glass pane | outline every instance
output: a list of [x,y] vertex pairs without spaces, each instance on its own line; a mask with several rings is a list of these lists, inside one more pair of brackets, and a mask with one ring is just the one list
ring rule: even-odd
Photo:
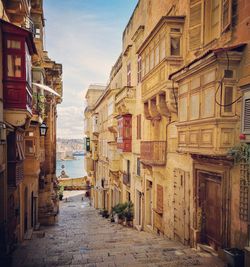
[[150,71],[154,66],[154,50],[151,50],[150,55]]
[[186,121],[187,119],[187,97],[184,97],[180,99],[179,102],[179,115],[180,121]]
[[166,54],[166,50],[165,37],[161,39],[160,44],[160,60],[163,60],[164,59]]
[[33,142],[32,140],[26,140],[25,143],[25,153],[28,154],[33,154],[34,153],[34,149]]
[[204,91],[204,95],[203,112],[203,117],[210,117],[214,115],[214,103],[215,101],[214,88],[209,88]]
[[171,55],[178,56],[180,55],[180,38],[178,37],[171,37],[170,40],[170,44],[171,42],[170,47],[171,51],[170,52]]
[[7,48],[14,49],[21,49],[21,42],[19,41],[11,40],[7,40]]
[[190,105],[191,103],[190,108],[190,119],[198,119],[199,117],[199,94],[193,94],[192,96],[191,94]]
[[8,68],[7,73],[8,77],[17,77],[17,78],[21,77],[21,56],[15,55],[8,55],[7,58],[7,66]]
[[232,112],[232,104],[231,104],[233,101],[233,87],[225,87],[224,100],[224,105],[228,105],[224,107],[224,112]]
[[156,66],[159,62],[159,44],[158,44],[155,49],[155,64]]
[[188,90],[188,84],[187,83],[182,85],[179,87],[179,93],[180,95],[187,92]]

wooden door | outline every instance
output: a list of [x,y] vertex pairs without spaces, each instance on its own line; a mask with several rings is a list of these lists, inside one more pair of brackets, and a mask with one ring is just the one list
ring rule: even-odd
[[205,180],[205,200],[204,204],[205,226],[204,225],[205,232],[205,239],[208,244],[215,248],[216,248],[221,245],[221,217],[222,203],[221,184],[220,180],[216,179],[212,179],[215,177],[207,177]]
[[184,217],[184,211],[183,207],[184,203],[183,204],[184,198],[184,177],[183,173],[179,173],[179,171],[176,171],[175,175],[174,184],[174,232],[175,238],[183,243],[184,243],[184,222],[185,224]]
[[186,245],[190,243],[190,213],[189,186],[189,173],[184,171],[180,169],[176,169],[174,172],[174,195],[173,199],[174,209],[174,237],[181,242]]
[[221,246],[222,234],[222,200],[221,181],[221,177],[211,174],[200,173],[198,181],[199,181],[198,191],[199,197],[199,206],[201,209],[202,214],[201,223],[201,236],[200,238],[201,242],[209,245],[216,249]]

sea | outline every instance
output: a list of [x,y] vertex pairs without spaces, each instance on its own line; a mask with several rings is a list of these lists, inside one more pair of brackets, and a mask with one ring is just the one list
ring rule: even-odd
[[[78,178],[83,177],[86,175],[87,175],[85,170],[84,167],[84,156],[75,156],[75,159],[73,160],[57,160],[56,163],[56,173],[57,177],[60,176],[62,170],[64,170],[66,174],[67,175],[71,178]],[[64,165],[64,169],[63,167]]]

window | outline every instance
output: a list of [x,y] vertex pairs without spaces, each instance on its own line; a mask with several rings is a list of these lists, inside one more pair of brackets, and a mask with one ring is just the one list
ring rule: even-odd
[[165,36],[163,36],[160,41],[160,61],[161,61],[165,58],[166,54],[166,47]]
[[137,68],[138,71],[137,74],[137,79],[138,85],[141,81],[142,77],[142,59],[140,55],[138,56],[137,65],[138,70]]
[[231,113],[233,111],[232,107],[234,106],[232,105],[233,99],[233,87],[231,86],[225,86],[224,89],[224,112],[227,113]]
[[131,63],[128,63],[127,68],[127,86],[131,86]]
[[35,153],[35,144],[33,139],[26,139],[25,142],[25,155],[29,156],[30,155],[34,155]]
[[137,176],[140,176],[141,174],[140,162],[140,158],[137,158],[137,167],[136,172]]
[[198,119],[199,117],[199,105],[200,107],[199,98],[199,93],[195,93],[191,95],[190,100],[190,118],[191,120]]
[[17,156],[18,160],[23,160],[25,159],[24,146],[23,148],[24,144],[24,139],[22,134],[18,134],[17,132],[16,137],[16,144]]
[[160,54],[159,43],[158,43],[155,48],[155,65],[158,65],[159,63],[159,58]]
[[201,0],[195,1],[197,0],[190,0],[190,14],[189,19],[190,17],[189,26],[189,48],[192,50],[194,50],[200,47],[201,43],[201,37],[202,17],[202,2]]
[[179,119],[182,123],[182,121],[186,121],[187,119],[187,97],[182,97],[181,99],[180,97],[179,104]]
[[140,114],[138,115],[137,116],[137,139],[141,139],[141,114]]
[[145,76],[149,71],[149,56],[147,53],[146,58],[146,62],[145,65],[146,63],[145,68]]
[[21,49],[21,42],[20,41],[12,40],[7,40],[7,48],[10,49],[19,49],[17,50]]
[[222,31],[228,30],[226,29],[230,26],[231,22],[231,7],[230,9],[231,5],[232,7],[231,0],[223,0],[222,9]]
[[108,116],[112,115],[114,110],[114,102],[113,98],[110,98],[108,101]]
[[220,14],[220,1],[218,0],[208,0],[204,2],[204,10],[205,14],[204,21],[204,39],[205,43],[208,43],[218,37],[220,32],[219,26]]
[[205,118],[214,116],[214,112],[215,92],[214,87],[210,87],[203,90],[203,100],[202,109],[203,107],[202,113],[202,117],[204,117]]
[[149,68],[150,70],[154,68],[154,51],[153,48],[150,52],[150,64]]
[[41,37],[41,32],[40,28],[36,28],[35,31],[35,38],[40,39]]
[[9,77],[13,77],[20,78],[22,75],[21,69],[22,65],[22,60],[21,56],[17,55],[7,55],[7,76]]
[[170,37],[170,55],[173,56],[180,56],[180,37]]

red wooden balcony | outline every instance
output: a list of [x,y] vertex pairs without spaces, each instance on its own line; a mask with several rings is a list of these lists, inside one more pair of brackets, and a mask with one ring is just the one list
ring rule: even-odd
[[10,162],[9,160],[8,165],[8,186],[11,187],[16,187],[23,181],[24,177],[24,166],[23,161],[16,161]]
[[25,86],[25,83],[19,82],[17,83],[13,82],[6,82],[4,88],[5,88],[4,93],[4,108],[7,109],[19,109],[27,111],[32,114],[32,90],[29,86]]
[[132,150],[132,141],[131,139],[127,139],[123,140],[122,138],[117,138],[117,148],[123,151],[124,152],[131,152]]
[[130,174],[131,173],[123,172],[123,184],[127,185],[125,186],[130,186]]
[[141,144],[141,156],[140,161],[145,164],[150,165],[165,165],[166,163],[166,141],[142,141]]
[[131,152],[132,150],[132,115],[130,114],[125,114],[127,115],[123,115],[118,118],[118,133],[117,144],[117,148],[123,151],[124,152]]

